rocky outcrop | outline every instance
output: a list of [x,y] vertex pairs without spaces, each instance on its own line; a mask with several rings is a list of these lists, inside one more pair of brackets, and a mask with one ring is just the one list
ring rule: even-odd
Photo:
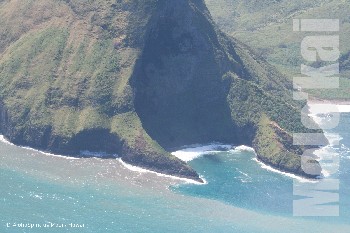
[[[258,125],[258,129],[253,144],[257,154],[257,158],[262,162],[282,171],[295,174],[307,178],[319,178],[322,174],[322,169],[318,161],[313,158],[309,159],[304,167],[301,166],[302,162],[301,157],[306,149],[311,149],[316,148],[311,146],[297,146],[293,145],[293,139],[291,135],[280,127],[277,123],[272,121],[265,115],[263,115]],[[307,171],[305,171],[307,165]]]

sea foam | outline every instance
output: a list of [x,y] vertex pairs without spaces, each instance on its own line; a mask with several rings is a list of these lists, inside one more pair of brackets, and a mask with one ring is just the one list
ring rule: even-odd
[[339,112],[346,113],[350,113],[350,105],[337,105]]
[[[324,132],[324,136],[328,139],[329,145],[324,146],[314,152],[314,153],[319,159],[317,160],[321,161],[324,158],[329,158],[330,154],[333,154],[334,156],[338,156],[341,154],[334,154],[334,151],[337,151],[337,147],[342,145],[340,145],[340,143],[343,138],[339,134],[335,133]],[[317,114],[315,114],[315,108],[318,104],[309,104],[309,108],[310,112],[309,116],[319,125],[321,125],[325,119],[325,116],[320,116]],[[322,176],[325,178],[329,177],[331,173],[329,169],[332,169],[332,164],[322,164]],[[350,112],[350,105],[336,105],[338,109],[338,112]]]
[[[250,152],[256,154],[255,150],[251,147],[243,145],[235,147],[231,145],[215,144],[210,144],[210,145],[188,146],[190,147],[171,153],[180,159],[186,162],[190,161],[199,157],[206,154],[213,153],[219,153],[225,151],[235,154],[241,152]],[[260,165],[262,169],[277,173],[297,180],[300,182],[307,182],[314,183],[318,181],[305,178],[289,173],[280,171],[260,161],[255,157],[251,159],[256,162]],[[219,147],[222,150],[218,150]]]
[[48,156],[56,157],[61,158],[72,160],[76,159],[80,159],[78,158],[72,157],[60,155],[50,153],[38,150],[30,147],[24,146],[18,146],[14,144],[9,141],[2,135],[0,135],[0,142],[4,143],[5,144],[13,146],[27,150],[35,152]]
[[207,182],[203,177],[199,177],[203,180],[204,183],[199,182],[191,179],[183,178],[175,176],[168,175],[160,173],[146,169],[132,165],[129,164],[125,162],[120,158],[118,158],[117,161],[118,161],[126,168],[134,172],[143,173],[149,173],[154,174],[160,177],[164,177],[182,181],[189,184],[204,185],[208,183]]
[[263,169],[267,170],[271,172],[277,173],[290,178],[297,180],[302,183],[316,183],[319,181],[315,180],[309,179],[298,176],[291,173],[281,171],[270,166],[260,161],[256,158],[253,158],[252,160],[258,163],[261,167]]
[[223,151],[227,151],[231,149],[233,145],[228,145],[213,143],[214,144],[204,145],[196,145],[188,146],[187,148],[176,151],[171,153],[173,155],[182,160],[186,162],[188,162],[197,158],[205,154],[215,153],[219,153]]
[[[326,115],[318,114],[317,115],[317,111],[318,109],[320,104],[310,103],[308,103],[309,110],[309,114],[308,115],[319,125],[320,125],[325,122],[322,121],[329,120],[327,117],[328,112],[326,112]],[[336,106],[336,111],[334,112],[345,113],[350,113],[350,105],[346,104],[336,104],[328,103],[328,105],[331,105]]]
[[0,142],[2,142],[8,145],[16,146],[14,144],[9,141],[2,135],[0,135]]
[[242,145],[240,146],[235,147],[229,151],[232,152],[250,152],[255,153],[255,151],[252,147],[244,146],[246,145]]
[[305,183],[317,183],[317,181],[315,180],[304,178],[300,176],[295,175],[291,173],[281,171],[270,166],[262,162],[257,159],[255,150],[251,147],[246,146],[242,145],[234,148],[229,151],[234,153],[241,152],[250,152],[255,154],[255,156],[252,160],[258,163],[262,169],[272,172],[277,173],[284,176],[297,180],[300,182]]

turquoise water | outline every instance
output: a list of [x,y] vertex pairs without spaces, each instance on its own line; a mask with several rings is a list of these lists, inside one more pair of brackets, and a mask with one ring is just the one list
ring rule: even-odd
[[256,156],[251,152],[236,152],[225,152],[217,154],[206,155],[190,162],[191,166],[195,168],[199,173],[203,174],[208,183],[206,186],[190,185],[181,185],[173,190],[191,195],[220,200],[233,205],[247,209],[261,211],[268,213],[274,213],[282,215],[288,215],[292,214],[293,195],[293,180],[288,177],[262,169],[258,163],[251,160]]
[[[205,186],[188,185],[175,188],[174,191],[185,193],[188,195],[196,196],[218,200],[239,207],[256,211],[283,216],[292,216],[293,214],[293,184],[293,179],[287,176],[264,169],[262,169],[260,164],[253,160],[255,157],[254,153],[247,151],[232,151],[205,155],[190,162],[190,165],[205,177],[208,182]],[[323,221],[340,222],[349,223],[350,215],[350,133],[350,114],[344,114],[340,126],[329,132],[335,134],[340,134],[342,139],[340,145],[332,147],[341,155],[340,168],[339,173],[327,178],[340,179],[340,218],[321,219]],[[302,178],[300,182],[306,182]]]
[[[126,169],[117,161],[91,158],[78,160],[55,157],[4,143],[0,143],[0,232],[161,232],[231,232],[235,233],[314,232],[350,232],[349,218],[350,214],[350,192],[349,188],[350,178],[350,156],[348,148],[350,148],[350,115],[344,115],[341,126],[334,130],[343,136],[342,145],[336,148],[342,154],[340,175],[341,181],[340,198],[341,216],[330,218],[298,218],[292,216],[293,178],[264,169],[255,161],[253,153],[246,151],[233,151],[205,155],[189,162],[209,182],[205,185],[191,185],[152,174],[133,172]],[[40,224],[41,227],[13,227],[14,223]],[[44,228],[45,223],[50,227]],[[72,228],[71,223],[76,225]]]

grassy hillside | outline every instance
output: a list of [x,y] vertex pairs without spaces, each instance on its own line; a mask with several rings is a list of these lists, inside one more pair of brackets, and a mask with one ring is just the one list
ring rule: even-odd
[[205,0],[211,12],[216,23],[226,32],[252,47],[269,62],[279,68],[279,70],[287,75],[291,78],[296,75],[300,74],[300,66],[304,61],[300,54],[300,42],[306,34],[300,33],[294,33],[292,30],[292,18],[339,18],[341,23],[340,37],[341,39],[340,48],[342,55],[340,60],[341,64],[341,88],[338,90],[325,90],[320,92],[319,90],[308,90],[315,97],[326,99],[345,99],[350,100],[350,71],[349,66],[350,42],[348,33],[350,30],[350,19],[348,13],[350,10],[350,5],[349,1],[341,0],[300,0],[292,1],[282,0],[278,1],[264,0],[260,1],[254,0]]
[[[129,82],[136,59],[142,48],[144,29],[154,9],[155,1],[148,1],[144,3],[137,1],[80,1],[4,1],[0,8],[0,42],[1,46],[0,75],[0,96],[4,106],[3,113],[2,131],[14,142],[50,150],[59,153],[77,153],[81,150],[106,150],[111,153],[126,154],[134,156],[141,156],[145,167],[182,176],[198,177],[193,170],[160,147],[143,129],[140,120],[134,110],[132,89]],[[173,165],[172,169],[166,168],[166,161]],[[165,162],[161,161],[158,156],[164,156]]]
[[[289,135],[293,132],[306,132],[300,122],[300,104],[291,99],[291,82],[266,62],[262,56],[256,54],[240,42],[227,36],[215,27],[208,10],[202,0],[158,1],[154,0],[102,1],[11,0],[0,2],[0,130],[13,142],[65,154],[78,154],[80,150],[103,151],[119,154],[126,162],[164,173],[200,180],[197,174],[187,164],[168,153],[172,148],[189,144],[217,141],[255,146],[261,159],[278,168],[308,176],[300,170],[300,156],[302,150],[291,150],[290,140],[277,143],[281,150],[293,155],[290,159],[283,154],[276,153],[270,160],[270,148],[260,147],[260,138],[267,138],[271,144],[278,140],[269,130],[260,130],[260,123],[263,116],[278,126],[273,132],[282,131]],[[282,155],[285,162],[276,164]],[[295,169],[290,169],[290,162]]]

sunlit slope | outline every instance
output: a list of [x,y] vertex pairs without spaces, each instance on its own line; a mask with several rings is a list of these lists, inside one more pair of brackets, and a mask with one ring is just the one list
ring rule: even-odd
[[[0,7],[0,71],[1,131],[13,142],[65,154],[78,154],[80,150],[103,151],[120,155],[125,162],[161,172],[199,180],[198,175],[187,165],[169,153],[172,148],[194,143],[206,143],[214,141],[251,145],[256,148],[259,158],[275,167],[306,176],[300,169],[300,156],[303,148],[292,148],[291,141],[277,138],[281,130],[290,138],[292,132],[306,132],[300,122],[300,103],[293,102],[290,90],[292,84],[260,56],[238,41],[227,36],[216,28],[206,7],[202,0],[154,1],[40,1],[28,0],[24,1],[2,1]],[[278,153],[272,153],[272,148],[264,146],[265,141],[278,146]]]

